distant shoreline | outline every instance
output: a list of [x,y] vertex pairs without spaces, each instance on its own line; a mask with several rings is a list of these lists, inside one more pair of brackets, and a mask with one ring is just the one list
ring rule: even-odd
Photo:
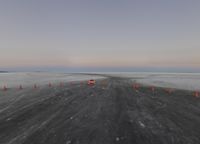
[[0,73],[9,73],[9,71],[0,71]]

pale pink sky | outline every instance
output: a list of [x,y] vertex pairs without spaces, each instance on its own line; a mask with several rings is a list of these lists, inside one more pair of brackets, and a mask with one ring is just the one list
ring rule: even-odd
[[71,0],[67,1],[59,0],[33,0],[25,1],[3,0],[0,3],[0,68],[6,67],[57,66],[65,67],[70,66],[81,67],[79,66],[93,67],[91,66],[100,67],[146,67],[154,66],[179,67],[192,67],[196,68],[200,67],[200,1],[174,0],[170,0],[166,1],[162,0],[137,0],[133,1],[129,0],[114,1],[110,0],[95,1],[91,0]]

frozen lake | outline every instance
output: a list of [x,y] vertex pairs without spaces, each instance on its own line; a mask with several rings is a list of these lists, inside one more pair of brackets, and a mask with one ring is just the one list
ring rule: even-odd
[[132,79],[134,81],[138,81],[136,82],[141,83],[147,85],[152,85],[160,87],[175,88],[187,90],[200,90],[200,73],[148,73],[140,72],[142,73],[136,72],[138,73],[106,73],[109,75],[123,77]]
[[181,73],[179,74],[175,73],[169,74],[159,74],[154,73],[150,74],[141,74],[143,75],[136,74],[134,78],[132,79],[135,80],[139,83],[145,84],[148,85],[152,85],[161,87],[174,88],[188,90],[200,90],[200,74],[189,74],[191,73],[185,74]]
[[0,87],[3,87],[4,85],[8,87],[15,87],[20,85],[31,86],[35,84],[39,85],[37,86],[44,85],[50,83],[68,82],[73,81],[85,81],[91,79],[100,79],[105,78],[104,75],[111,76],[115,76],[119,77],[128,78],[139,83],[141,83],[147,85],[152,85],[162,87],[175,88],[189,90],[200,90],[200,74],[198,73],[192,74],[194,73],[96,73],[100,75],[78,74],[70,74],[58,73],[36,72],[27,72],[25,73],[0,73]]
[[6,86],[9,88],[18,86],[20,85],[31,86],[35,84],[39,85],[37,86],[44,85],[50,83],[56,83],[63,82],[80,81],[85,81],[91,79],[101,79],[106,77],[93,75],[79,74],[73,74],[55,73],[37,72],[30,72],[22,73],[18,72],[20,73],[0,73],[0,85],[1,87]]

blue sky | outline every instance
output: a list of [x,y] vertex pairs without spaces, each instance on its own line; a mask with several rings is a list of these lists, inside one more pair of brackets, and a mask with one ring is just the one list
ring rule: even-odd
[[20,68],[35,69],[40,67],[44,67],[74,68],[81,71],[82,68],[93,68],[100,71],[106,68],[117,68],[126,70],[134,67],[149,68],[163,68],[164,71],[168,68],[183,69],[187,68],[197,70],[200,66],[200,1],[196,0],[116,0],[31,0],[0,0],[0,69],[9,68],[9,69]]

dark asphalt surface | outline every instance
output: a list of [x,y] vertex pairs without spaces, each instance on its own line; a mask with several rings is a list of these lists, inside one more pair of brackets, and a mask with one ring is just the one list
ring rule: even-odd
[[171,94],[166,93],[162,88],[156,88],[155,94],[151,92],[148,87],[143,86],[137,91],[133,90],[131,81],[127,79],[117,78],[112,77],[105,80],[99,80],[95,86],[88,86],[86,83],[81,85],[77,83],[73,85],[65,84],[64,87],[53,87],[51,88],[45,87],[35,90],[30,88],[21,90],[10,90],[6,92],[0,92],[0,144],[200,144],[200,98],[193,98],[190,91],[177,90]]

